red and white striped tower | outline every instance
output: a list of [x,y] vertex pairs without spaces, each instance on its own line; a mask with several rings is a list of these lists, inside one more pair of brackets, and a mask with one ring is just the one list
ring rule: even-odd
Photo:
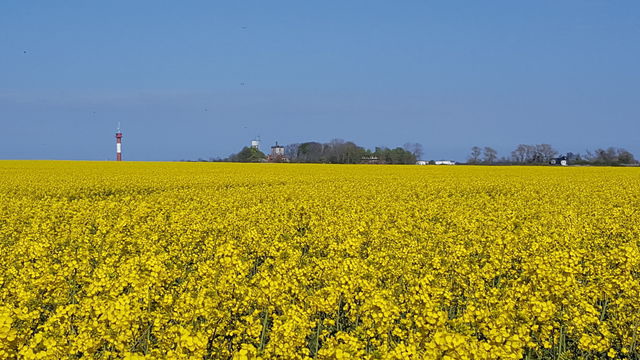
[[118,124],[118,128],[115,137],[116,135],[116,161],[122,161],[122,143],[121,145],[122,134],[120,130],[120,124]]

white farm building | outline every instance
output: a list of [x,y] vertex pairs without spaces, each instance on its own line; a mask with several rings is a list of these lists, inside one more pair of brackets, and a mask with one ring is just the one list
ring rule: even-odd
[[436,163],[434,164],[439,165],[455,165],[456,163],[455,161],[449,160],[438,160],[434,162]]

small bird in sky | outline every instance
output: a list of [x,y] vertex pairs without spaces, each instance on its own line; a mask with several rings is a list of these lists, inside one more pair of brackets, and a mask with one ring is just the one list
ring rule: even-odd
[[239,84],[243,86],[246,84],[243,82],[242,82]]
[[245,26],[241,27],[241,29],[246,30],[247,28],[248,27]]
[[26,54],[27,52],[28,51],[24,50],[23,53]]

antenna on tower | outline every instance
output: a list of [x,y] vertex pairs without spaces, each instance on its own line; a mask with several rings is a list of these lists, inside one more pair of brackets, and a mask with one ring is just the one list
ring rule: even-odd
[[121,128],[120,122],[118,122],[117,130],[118,134],[120,132],[120,128]]

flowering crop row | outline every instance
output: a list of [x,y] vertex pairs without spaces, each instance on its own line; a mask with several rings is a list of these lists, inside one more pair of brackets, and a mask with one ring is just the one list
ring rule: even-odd
[[279,164],[135,163],[0,161],[0,358],[50,359],[71,358],[305,358],[338,359],[344,358],[437,359],[639,358],[640,346],[640,170],[629,168],[346,166]]

